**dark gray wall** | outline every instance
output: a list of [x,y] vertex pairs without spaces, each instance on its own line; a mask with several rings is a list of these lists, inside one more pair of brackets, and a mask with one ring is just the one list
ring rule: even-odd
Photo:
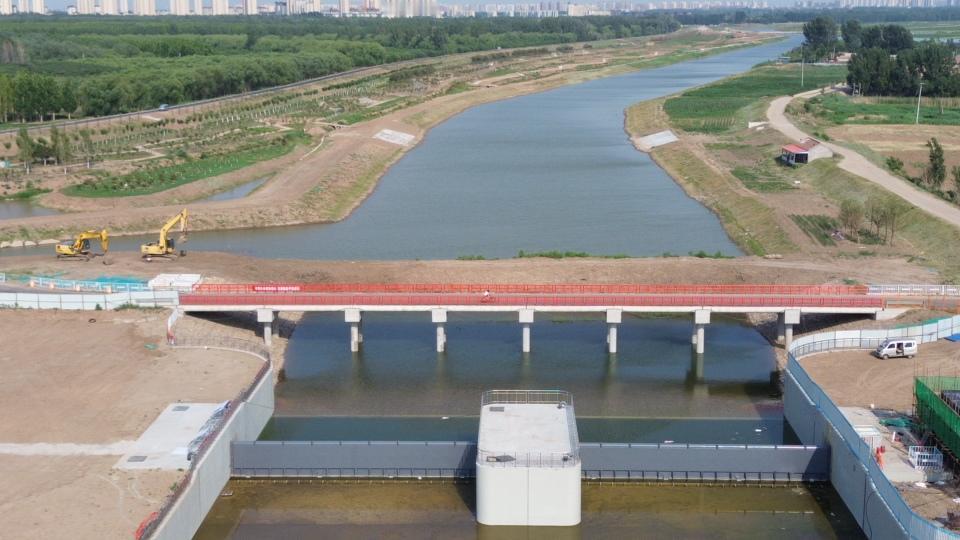
[[[716,481],[741,480],[791,481],[826,480],[829,470],[829,453],[825,448],[780,446],[617,444],[581,444],[582,468],[586,479],[658,479]],[[331,477],[472,477],[475,473],[476,445],[470,442],[234,442],[232,449],[233,476],[246,477]]]

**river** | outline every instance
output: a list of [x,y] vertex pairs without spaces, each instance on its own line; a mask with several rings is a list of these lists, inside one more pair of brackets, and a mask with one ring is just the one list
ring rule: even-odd
[[[800,36],[663,67],[609,77],[474,107],[437,126],[385,174],[375,192],[347,219],[331,224],[193,233],[185,249],[233,252],[268,258],[361,260],[394,259],[452,259],[460,256],[513,257],[520,251],[577,251],[600,255],[656,256],[666,252],[681,254],[701,250],[735,255],[741,252],[725,233],[717,217],[683,191],[649,156],[634,149],[623,129],[624,110],[634,103],[668,95],[746,70],[800,44]],[[114,238],[111,249],[137,249],[143,238]]]

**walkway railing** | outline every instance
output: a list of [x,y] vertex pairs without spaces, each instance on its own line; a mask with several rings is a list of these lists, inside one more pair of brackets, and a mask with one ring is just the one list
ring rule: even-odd
[[406,293],[470,293],[481,294],[486,291],[498,294],[738,294],[835,296],[864,295],[868,290],[867,286],[825,285],[744,285],[740,284],[720,285],[694,284],[521,284],[403,284],[354,283],[249,283],[245,284],[200,284],[194,287],[194,292],[225,294],[264,293]]
[[[914,512],[877,464],[869,444],[861,438],[854,427],[820,386],[816,384],[796,359],[809,354],[838,349],[869,349],[875,347],[878,339],[889,337],[918,336],[922,341],[927,342],[951,335],[960,329],[960,315],[934,324],[938,328],[932,333],[923,333],[927,325],[909,328],[880,331],[850,331],[847,336],[837,338],[840,332],[803,336],[795,341],[788,354],[787,372],[796,382],[809,399],[833,426],[866,470],[882,500],[911,538],[926,540],[959,539],[960,535],[937,525]],[[858,336],[852,334],[868,332],[875,334],[884,332],[888,335],[882,337],[878,335]]]
[[180,304],[184,306],[248,306],[289,305],[358,306],[373,305],[442,306],[446,305],[477,306],[663,306],[786,307],[884,308],[884,300],[878,297],[856,296],[802,296],[717,294],[713,295],[652,294],[620,295],[577,295],[572,293],[542,294],[440,294],[434,293],[412,294],[318,293],[248,294],[187,293],[180,295]]

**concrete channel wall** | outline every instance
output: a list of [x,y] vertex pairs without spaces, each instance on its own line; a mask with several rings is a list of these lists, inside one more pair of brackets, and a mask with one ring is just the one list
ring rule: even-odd
[[150,538],[157,540],[180,540],[192,538],[200,526],[231,476],[231,442],[239,440],[256,440],[274,413],[274,376],[272,368],[267,370],[246,400],[239,405],[235,412],[222,427],[198,462],[194,465],[189,483],[154,530]]
[[830,480],[867,536],[873,539],[913,538],[925,540],[960,539],[960,535],[937,525],[917,514],[905,501],[897,489],[887,478],[874,459],[868,443],[862,439],[829,396],[814,382],[796,359],[806,355],[845,349],[872,349],[885,338],[914,338],[926,344],[960,332],[960,315],[921,325],[884,330],[843,331],[814,334],[798,338],[790,349],[784,385],[784,416],[804,444],[830,447],[831,457]]
[[[749,481],[779,482],[827,480],[830,453],[824,448],[797,446],[778,446],[584,443],[580,448],[584,479],[619,480],[661,480],[706,482]],[[234,477],[255,478],[271,477],[450,478],[475,477],[476,444],[472,442],[338,441],[237,441],[232,444],[232,469]]]

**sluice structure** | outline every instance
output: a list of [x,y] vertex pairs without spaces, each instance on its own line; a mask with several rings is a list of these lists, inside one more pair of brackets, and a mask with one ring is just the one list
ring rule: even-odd
[[572,396],[567,391],[493,390],[483,393],[476,462],[477,520],[484,525],[533,526],[574,526],[581,522],[581,459]]

